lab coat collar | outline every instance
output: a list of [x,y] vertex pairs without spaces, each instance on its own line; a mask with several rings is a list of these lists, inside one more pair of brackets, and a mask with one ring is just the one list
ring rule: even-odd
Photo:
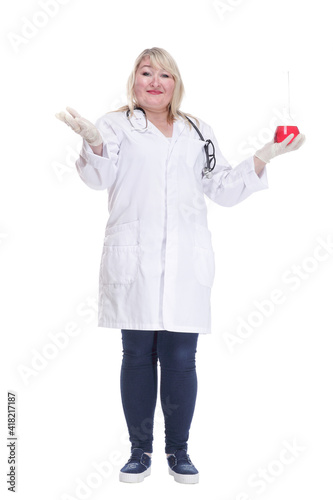
[[[174,121],[173,128],[173,132],[172,139],[171,143],[174,143],[184,130],[185,126],[185,120],[180,116]],[[144,129],[146,125],[146,119],[142,111],[135,109],[133,115],[131,119],[135,125],[135,127],[142,127]],[[164,137],[167,141],[168,139],[164,134],[148,120],[148,132]]]

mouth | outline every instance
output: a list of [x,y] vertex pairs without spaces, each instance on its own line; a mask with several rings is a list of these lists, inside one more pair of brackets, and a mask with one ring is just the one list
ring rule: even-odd
[[152,91],[146,91],[149,93],[153,95],[158,95],[163,93],[160,91],[154,90],[150,90]]

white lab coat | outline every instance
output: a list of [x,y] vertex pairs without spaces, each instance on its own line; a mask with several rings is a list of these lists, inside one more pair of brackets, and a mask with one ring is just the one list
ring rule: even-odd
[[[204,194],[221,206],[231,206],[240,202],[254,192],[268,187],[266,170],[259,176],[255,173],[253,158],[247,159],[232,169],[219,149],[217,141],[210,126],[200,120],[199,128],[205,139],[211,138],[215,146],[217,162],[211,179],[201,178],[201,172],[206,163],[203,144],[196,131],[188,126],[182,118],[175,121],[171,141],[149,121],[147,132],[134,131],[124,112],[110,112],[98,119],[96,125],[103,138],[103,156],[95,155],[85,140],[76,166],[81,179],[92,189],[108,189],[109,217],[106,226],[100,269],[98,326],[122,329],[207,333],[211,333],[211,316],[210,299],[215,270],[211,234],[207,226],[207,210]],[[142,111],[136,110],[131,120],[135,127],[145,128],[145,119]]]

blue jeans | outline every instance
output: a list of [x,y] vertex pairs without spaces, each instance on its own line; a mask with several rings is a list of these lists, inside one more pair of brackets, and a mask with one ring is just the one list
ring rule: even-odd
[[194,411],[197,391],[197,380],[195,358],[198,337],[198,333],[185,333],[165,331],[154,331],[122,330],[123,354],[121,373],[121,394],[123,407],[131,444],[131,448],[142,448],[145,452],[152,453],[154,415],[157,398],[158,381],[157,370],[157,360],[159,360],[161,370],[160,391],[161,403],[165,424],[165,452],[171,454],[180,449],[187,449],[187,443],[189,436],[189,431]]

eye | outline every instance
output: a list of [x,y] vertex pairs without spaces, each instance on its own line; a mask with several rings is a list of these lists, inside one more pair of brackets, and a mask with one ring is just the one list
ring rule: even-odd
[[169,78],[169,75],[167,74],[163,74],[160,76],[164,77]]
[[144,76],[149,76],[150,74],[150,73],[146,71],[141,74]]

